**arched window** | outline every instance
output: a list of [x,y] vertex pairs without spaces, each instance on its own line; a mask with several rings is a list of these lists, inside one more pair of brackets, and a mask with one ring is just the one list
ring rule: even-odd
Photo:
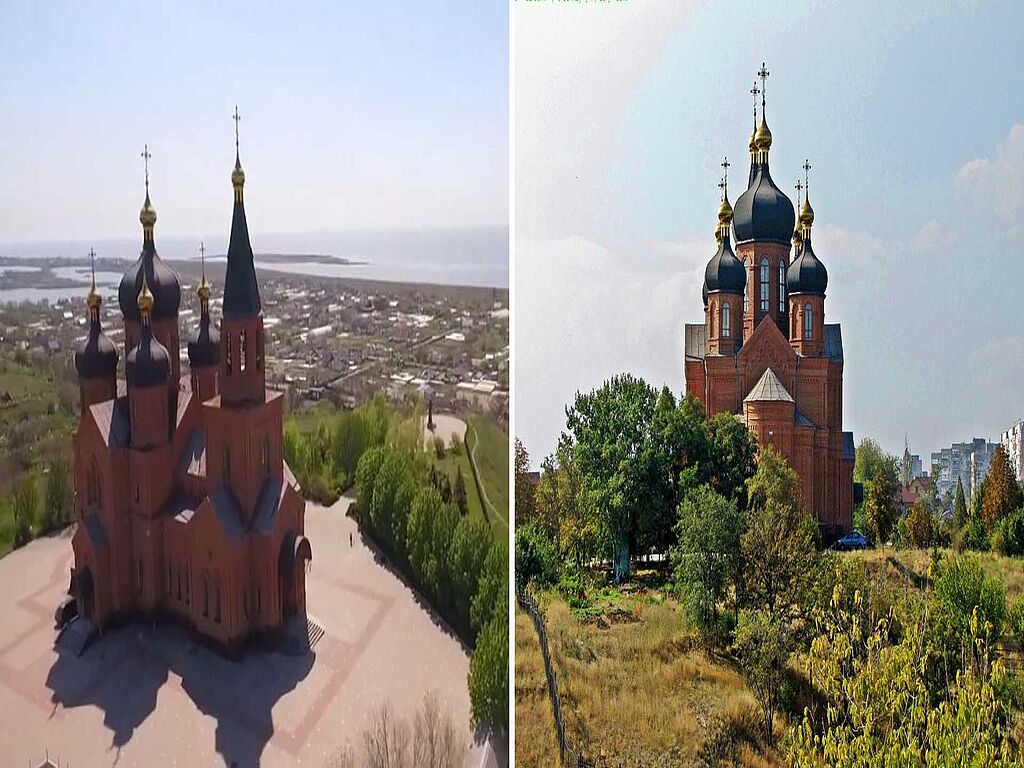
[[[744,286],[743,309],[744,313],[748,313],[750,311],[749,302],[749,288],[750,280],[746,280]],[[748,265],[746,259],[744,259],[744,271],[746,271]]]
[[246,333],[243,329],[240,334],[239,370],[242,372],[246,371],[248,367],[248,353],[249,353],[246,336]]
[[778,289],[779,303],[779,312],[784,313],[786,309],[786,266],[785,261],[779,262],[779,285]]
[[791,333],[790,335],[792,339],[797,339],[797,316],[795,312],[791,318]]
[[716,317],[716,310],[715,303],[713,300],[710,304],[710,310],[709,314],[710,326],[708,330],[709,336],[711,338],[715,338],[715,328],[714,324]]
[[769,263],[766,258],[761,261],[760,278],[760,305],[761,311],[765,312],[769,311],[769,294],[770,272]]
[[232,374],[232,367],[233,363],[232,356],[232,344],[231,335],[230,332],[225,334],[225,356],[226,372],[228,375]]
[[813,334],[812,326],[813,312],[812,307],[810,303],[806,303],[804,309],[804,339],[813,339]]
[[725,302],[722,306],[721,315],[722,315],[721,324],[721,333],[723,337],[728,338],[731,336],[731,330],[730,307],[729,303]]

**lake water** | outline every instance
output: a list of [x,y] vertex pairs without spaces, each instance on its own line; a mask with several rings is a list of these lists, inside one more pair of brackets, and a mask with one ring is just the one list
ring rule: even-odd
[[[363,263],[354,264],[274,260],[273,256],[257,257],[258,266],[282,272],[312,276],[347,277],[396,282],[418,282],[485,287],[509,288],[508,227],[496,226],[453,229],[409,229],[328,233],[254,234],[250,238],[257,254],[314,254]],[[110,240],[0,244],[0,256],[83,258],[83,267],[61,267],[54,270],[56,275],[87,284],[90,278],[86,254],[94,246],[99,257],[138,258],[139,239]],[[177,237],[162,238],[157,231],[157,248],[163,258],[174,260],[198,260],[198,243],[205,239],[209,261],[223,260],[227,242],[224,236],[187,238]],[[57,289],[0,289],[0,303],[48,299],[52,302],[78,295],[79,288]],[[121,274],[97,272],[97,283],[105,297],[112,288],[115,294]]]

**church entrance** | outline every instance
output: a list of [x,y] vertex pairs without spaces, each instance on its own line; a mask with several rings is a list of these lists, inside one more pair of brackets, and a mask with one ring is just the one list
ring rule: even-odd
[[289,533],[284,537],[279,558],[279,584],[282,621],[285,621],[295,614],[305,615],[305,573],[311,558],[311,546],[306,536]]

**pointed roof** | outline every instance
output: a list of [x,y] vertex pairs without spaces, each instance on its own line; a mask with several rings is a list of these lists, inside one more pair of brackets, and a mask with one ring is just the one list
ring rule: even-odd
[[261,313],[261,302],[255,268],[253,251],[250,243],[243,199],[245,176],[239,160],[236,132],[236,163],[232,173],[232,184],[234,191],[234,205],[227,258],[222,311],[225,318],[253,317]]
[[793,398],[785,388],[772,369],[768,368],[748,395],[744,398],[744,402],[762,402],[771,401],[794,402]]

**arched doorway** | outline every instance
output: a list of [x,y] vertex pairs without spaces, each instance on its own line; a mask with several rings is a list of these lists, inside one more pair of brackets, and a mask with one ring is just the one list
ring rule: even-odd
[[303,535],[290,532],[283,539],[279,557],[279,571],[278,576],[282,623],[295,614],[305,614],[305,573],[307,565],[312,560],[310,541]]
[[74,580],[74,592],[77,604],[78,615],[86,619],[92,621],[94,616],[94,583],[91,571],[87,565],[76,572]]

